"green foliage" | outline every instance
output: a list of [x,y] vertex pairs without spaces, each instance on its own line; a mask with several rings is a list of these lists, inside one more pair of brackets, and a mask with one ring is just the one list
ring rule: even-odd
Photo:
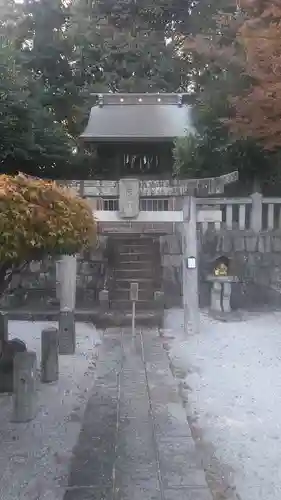
[[[154,3],[147,0],[132,1],[122,0],[76,0],[70,3],[59,0],[25,0],[21,3],[0,0],[0,35],[9,41],[9,48],[3,46],[0,51],[1,95],[6,97],[0,101],[0,130],[2,139],[0,147],[0,172],[15,173],[18,168],[33,175],[55,178],[84,177],[104,174],[95,170],[95,151],[86,153],[79,148],[78,137],[84,126],[93,102],[90,92],[162,92],[193,91],[194,120],[199,135],[178,142],[175,147],[176,171],[193,176],[215,175],[236,168],[238,162],[243,175],[263,175],[262,169],[254,167],[260,159],[260,151],[251,143],[233,142],[221,120],[229,116],[228,95],[239,92],[245,83],[240,69],[232,55],[235,36],[240,21],[236,11],[236,3],[231,0],[212,2],[205,0],[160,0]],[[232,15],[233,23],[218,21],[218,16]],[[271,163],[271,157],[263,155],[264,161]],[[74,147],[79,154],[71,154]]]
[[73,37],[73,44],[75,48],[77,72],[80,67],[85,76],[85,82],[88,87],[96,91],[145,92],[178,91],[187,89],[189,63],[177,52],[178,42],[171,25],[175,12],[174,4],[179,3],[171,0],[157,2],[157,6],[153,6],[146,0],[135,2],[100,0],[90,3],[84,0],[79,0],[72,5],[69,35]]
[[48,177],[55,177],[55,171],[60,167],[62,175],[71,159],[72,142],[69,136],[60,124],[55,121],[52,111],[43,106],[40,98],[42,90],[40,83],[35,81],[29,73],[23,71],[20,61],[19,54],[13,43],[3,38],[0,47],[0,130],[1,137],[0,150],[0,173],[16,173],[20,165],[25,172]]
[[[109,91],[136,91],[141,92],[184,91],[188,88],[191,71],[189,59],[182,56],[182,27],[188,11],[188,4],[182,0],[160,0],[155,6],[146,0],[135,2],[105,0],[65,2],[61,0],[24,0],[20,3],[0,1],[0,18],[4,20],[0,27],[14,48],[12,57],[16,62],[17,81],[13,82],[13,89],[9,79],[3,80],[11,101],[16,96],[15,89],[19,92],[24,91],[26,96],[13,104],[16,109],[17,123],[16,131],[9,129],[7,137],[18,146],[14,149],[4,142],[0,167],[2,172],[15,173],[19,165],[27,173],[46,177],[65,178],[94,175],[94,151],[87,155],[80,149],[77,140],[87,120],[90,108],[94,103],[90,96],[90,92]],[[73,147],[78,149],[78,154],[74,156],[69,152]],[[24,112],[18,105],[25,101]],[[15,133],[22,128],[23,134]],[[7,113],[3,107],[3,117]]]
[[36,81],[40,80],[42,87],[41,101],[43,106],[54,113],[56,121],[64,124],[68,133],[75,137],[79,132],[79,108],[81,104],[79,93],[80,89],[72,67],[73,61],[73,50],[72,41],[67,35],[67,28],[69,24],[69,8],[60,0],[28,0],[23,3],[23,15],[18,27],[18,41],[22,49],[22,64],[24,69],[31,73]]

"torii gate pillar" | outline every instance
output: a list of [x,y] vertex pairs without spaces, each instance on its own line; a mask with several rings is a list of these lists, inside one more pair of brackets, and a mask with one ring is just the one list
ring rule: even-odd
[[183,214],[182,235],[183,254],[182,269],[183,295],[184,317],[184,332],[198,334],[200,329],[200,320],[199,301],[198,284],[197,241],[196,223],[197,219],[196,200],[194,196],[188,196],[184,198]]

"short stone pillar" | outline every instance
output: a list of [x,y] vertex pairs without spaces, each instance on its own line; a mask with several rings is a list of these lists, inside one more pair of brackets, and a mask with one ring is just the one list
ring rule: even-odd
[[60,309],[68,308],[72,311],[76,310],[75,309],[76,295],[76,283],[77,265],[77,261],[76,256],[70,255],[64,255],[60,261],[57,267],[57,271],[59,275],[57,279],[59,280],[60,284],[58,291],[60,298]]
[[222,305],[222,310],[226,313],[227,313],[231,312],[230,299],[231,298],[232,286],[231,282],[225,282],[223,286]]
[[75,331],[75,313],[76,291],[76,281],[77,261],[76,256],[68,255],[64,255],[60,262],[59,268],[60,290],[60,305],[59,328],[59,354],[74,354],[75,350],[75,342],[76,338]]
[[17,353],[26,352],[27,348],[25,343],[21,340],[16,338],[14,339],[5,341],[3,345],[3,349],[0,356],[0,393],[12,393],[14,389],[13,370],[14,372],[14,359]]
[[105,289],[101,289],[99,293],[99,301],[100,307],[102,312],[107,312],[109,309],[109,291]]
[[211,310],[214,311],[221,311],[222,309],[221,304],[222,306],[222,283],[218,282],[219,281],[214,281],[212,285],[211,294]]
[[74,312],[67,308],[60,311],[59,320],[59,354],[64,355],[71,355],[75,353],[76,339],[75,323]]
[[25,352],[17,353],[14,360],[14,383],[13,406],[12,421],[15,422],[22,423],[30,421],[36,416],[37,408],[37,384],[36,375],[37,365],[36,352]]
[[49,383],[57,381],[59,377],[58,342],[58,332],[57,328],[49,328],[43,330],[41,334],[41,379],[42,383]]

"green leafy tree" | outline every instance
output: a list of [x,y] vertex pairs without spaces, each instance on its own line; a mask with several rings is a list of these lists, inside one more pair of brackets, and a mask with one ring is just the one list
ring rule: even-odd
[[[84,0],[79,0],[73,4],[71,12],[70,34],[73,38],[73,45],[76,49],[76,55],[77,69],[80,64],[82,74],[88,87],[96,91],[151,92],[172,91],[176,92],[186,90],[188,83],[188,71],[189,63],[178,50],[181,41],[174,31],[173,20],[175,16],[175,6],[179,3],[183,7],[185,3],[165,0],[160,1],[154,6],[146,0],[135,2],[101,0],[91,3]],[[177,6],[177,12],[181,11]]]
[[41,86],[32,79],[29,74],[24,72],[18,62],[18,54],[13,45],[5,38],[1,43],[0,50],[0,131],[1,136],[0,149],[0,172],[11,173],[17,172],[20,165],[27,173],[49,177],[55,177],[57,168],[62,174],[67,172],[67,166],[71,161],[72,145],[70,137],[55,119],[53,113],[42,106],[40,95]]
[[18,26],[18,42],[22,50],[22,66],[31,73],[33,78],[40,81],[43,89],[41,100],[44,107],[52,110],[57,121],[65,126],[69,134],[75,137],[79,131],[77,124],[79,120],[79,88],[76,84],[75,74],[72,68],[73,62],[73,47],[66,34],[66,30],[69,23],[69,8],[66,3],[59,0],[25,0],[23,4],[23,14],[22,19]]

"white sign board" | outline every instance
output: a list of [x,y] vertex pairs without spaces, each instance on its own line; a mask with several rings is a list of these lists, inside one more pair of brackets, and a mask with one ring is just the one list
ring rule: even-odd
[[139,212],[139,179],[121,179],[119,182],[119,214],[121,218],[133,218],[137,216]]
[[196,258],[194,257],[188,257],[187,260],[187,265],[188,269],[196,269]]
[[133,301],[138,301],[138,296],[139,288],[138,283],[132,282],[130,286],[130,300]]

